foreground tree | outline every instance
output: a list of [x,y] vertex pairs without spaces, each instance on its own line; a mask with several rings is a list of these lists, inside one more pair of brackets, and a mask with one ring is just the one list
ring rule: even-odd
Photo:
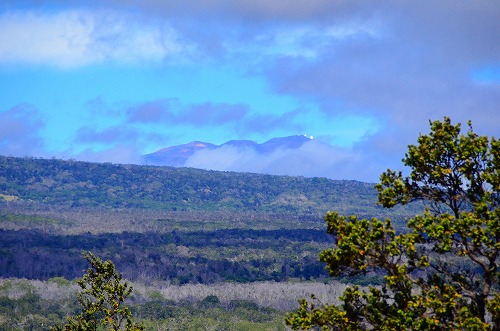
[[82,311],[79,315],[68,317],[66,325],[57,325],[51,329],[55,331],[76,331],[111,330],[115,331],[120,330],[134,331],[139,330],[144,330],[142,326],[133,322],[129,308],[123,304],[134,288],[126,282],[122,282],[122,275],[116,272],[114,264],[110,261],[104,261],[89,252],[84,254],[84,256],[90,264],[90,267],[85,275],[77,282],[81,289],[78,295],[78,301],[82,307]]
[[332,276],[364,274],[370,272],[383,275],[385,281],[382,286],[363,289],[355,286],[347,289],[341,298],[341,306],[321,305],[314,301],[301,300],[299,309],[287,315],[286,322],[292,329],[349,330],[500,330],[499,260],[500,248],[500,141],[475,134],[470,123],[467,134],[461,134],[461,124],[453,125],[446,116],[443,121],[432,122],[430,134],[419,136],[417,145],[410,145],[403,162],[411,170],[408,176],[389,170],[381,175],[381,182],[377,186],[379,203],[388,208],[418,200],[423,201],[426,207],[424,213],[409,220],[405,233],[397,233],[389,220],[359,219],[355,216],[345,217],[333,212],[326,215],[327,232],[336,237],[336,247],[323,251],[320,256]]

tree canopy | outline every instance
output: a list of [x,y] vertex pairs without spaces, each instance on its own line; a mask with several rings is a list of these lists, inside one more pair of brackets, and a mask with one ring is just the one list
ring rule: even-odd
[[116,272],[114,264],[110,261],[102,261],[100,258],[89,252],[83,255],[91,265],[86,274],[77,282],[81,289],[78,295],[78,301],[82,307],[82,312],[75,316],[68,317],[66,325],[58,325],[51,329],[57,331],[73,331],[114,330],[138,331],[143,330],[142,325],[134,323],[131,317],[131,313],[128,307],[124,305],[124,302],[131,293],[133,289],[127,282],[123,282],[121,274]]
[[467,133],[461,134],[461,124],[453,124],[446,116],[443,121],[430,122],[430,134],[420,134],[416,145],[410,145],[402,162],[410,170],[407,176],[401,171],[388,170],[381,175],[381,181],[377,186],[379,204],[388,208],[418,200],[423,201],[426,207],[423,213],[410,219],[404,232],[396,232],[390,220],[360,219],[356,216],[346,217],[331,211],[325,217],[328,233],[335,237],[337,245],[322,252],[320,258],[332,276],[366,274],[373,273],[384,276],[384,285],[377,287],[362,288],[355,286],[347,288],[340,299],[342,303],[338,306],[318,303],[316,299],[301,300],[299,308],[287,316],[286,322],[292,329],[347,330],[500,330],[499,258],[500,246],[500,140],[477,135],[469,121]]

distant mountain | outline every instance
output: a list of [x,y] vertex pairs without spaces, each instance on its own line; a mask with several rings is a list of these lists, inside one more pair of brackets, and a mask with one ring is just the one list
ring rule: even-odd
[[214,149],[219,146],[209,143],[197,141],[194,141],[189,143],[165,148],[159,150],[153,153],[144,156],[144,163],[154,165],[161,165],[179,167],[183,166],[188,158],[194,154],[197,151],[205,149]]
[[204,150],[212,150],[217,151],[218,149],[233,148],[239,150],[243,150],[250,149],[259,154],[270,154],[280,150],[292,150],[300,148],[303,144],[311,141],[313,139],[303,135],[293,135],[295,136],[273,138],[261,144],[255,142],[250,140],[232,140],[220,145],[217,145],[205,142],[195,141],[185,144],[167,147],[152,153],[144,156],[144,163],[152,165],[170,166],[181,167],[185,165],[187,160],[197,152]]

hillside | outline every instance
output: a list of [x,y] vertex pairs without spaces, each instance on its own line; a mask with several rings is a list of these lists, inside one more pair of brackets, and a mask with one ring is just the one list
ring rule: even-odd
[[0,156],[0,195],[4,200],[29,201],[55,206],[78,207],[131,208],[180,211],[249,211],[265,213],[287,213],[315,215],[320,218],[329,210],[373,216],[386,212],[382,209],[376,206],[376,193],[372,184],[353,181],[341,181],[322,178],[311,178],[197,170],[199,169],[93,163],[33,158],[20,158]]

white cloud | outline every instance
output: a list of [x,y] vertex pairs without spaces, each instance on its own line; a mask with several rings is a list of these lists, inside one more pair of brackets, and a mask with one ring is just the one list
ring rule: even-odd
[[180,43],[176,34],[171,28],[142,22],[141,17],[115,12],[105,11],[68,10],[55,13],[38,12],[34,11],[27,12],[23,11],[9,12],[0,15],[0,62],[8,62],[51,65],[61,67],[72,67],[100,63],[108,61],[115,63],[135,63],[141,61],[160,61],[167,57],[175,56],[189,48]]
[[280,149],[270,153],[262,154],[251,148],[238,148],[231,146],[225,146],[212,150],[206,149],[196,152],[186,161],[185,166],[190,167],[212,170],[246,172],[261,173],[277,175],[285,175],[313,177],[324,177],[336,179],[355,179],[369,181],[375,181],[381,169],[373,169],[373,171],[359,171],[366,168],[364,161],[360,154],[348,149],[328,145],[316,140],[310,140],[297,149]]

